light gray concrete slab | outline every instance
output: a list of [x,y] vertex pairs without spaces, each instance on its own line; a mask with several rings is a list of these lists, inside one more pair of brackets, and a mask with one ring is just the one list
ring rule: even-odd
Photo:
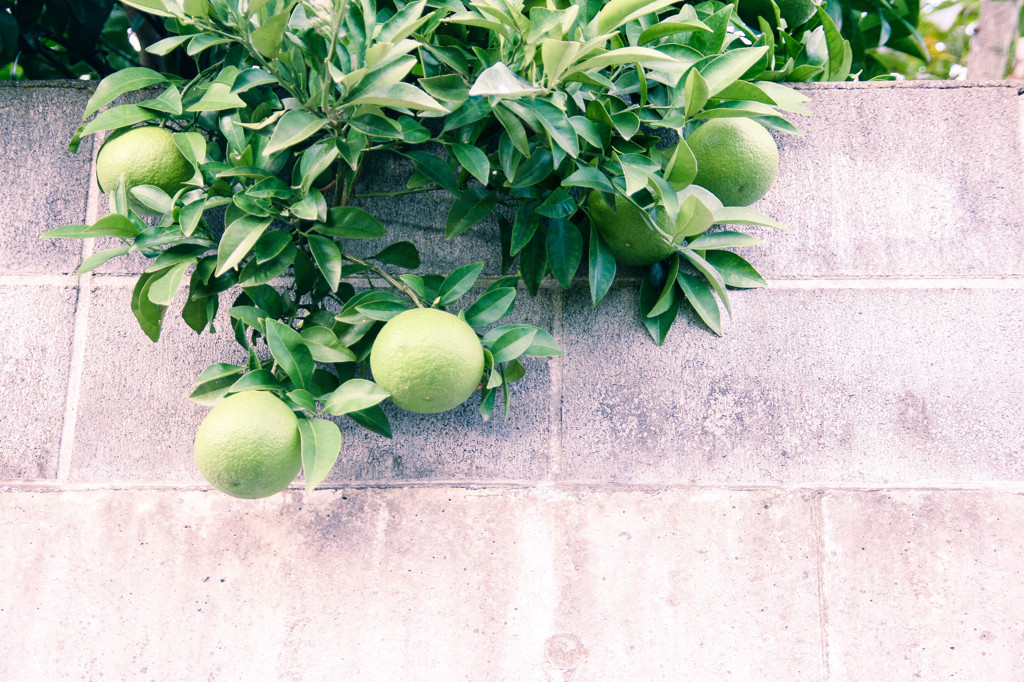
[[568,479],[651,482],[664,480],[727,483],[913,483],[930,480],[1024,480],[1024,367],[1020,362],[1020,339],[1024,333],[1024,290],[1016,289],[777,289],[733,293],[734,321],[719,339],[690,317],[678,320],[663,348],[654,346],[640,324],[634,289],[614,290],[606,304],[594,311],[585,290],[576,289],[567,297],[563,383],[563,476]]
[[969,86],[867,83],[800,85],[813,116],[792,116],[790,120],[806,134],[801,138],[780,134],[780,172],[770,193],[754,206],[792,229],[788,232],[751,230],[763,236],[765,245],[749,251],[756,267],[768,277],[977,276],[1024,275],[1024,209],[1024,140],[1021,133],[1021,105],[1017,84]]
[[0,147],[0,237],[0,274],[21,273],[74,273],[81,261],[81,240],[40,240],[39,235],[50,229],[66,224],[84,224],[91,168],[92,141],[84,140],[76,155],[67,151],[67,144],[78,126],[91,90],[74,84],[37,84],[30,86],[0,83],[0,129],[3,133],[3,143]]
[[[88,316],[88,330],[70,474],[72,480],[148,480],[201,481],[192,456],[194,433],[208,409],[188,400],[195,378],[209,363],[222,362],[241,364],[247,357],[235,341],[223,311],[216,335],[196,335],[180,317],[183,293],[167,313],[160,341],[153,344],[140,328],[130,310],[132,287],[119,284],[108,285],[99,277],[94,282]],[[230,301],[223,296],[222,311],[230,307]]]
[[0,402],[5,406],[0,413],[0,479],[38,479],[55,477],[63,424],[74,328],[77,287],[27,286],[0,286]]
[[809,502],[796,493],[706,490],[598,492],[436,487],[292,492],[251,503],[216,493],[148,490],[43,493],[9,492],[0,495],[0,559],[5,579],[0,582],[0,676],[7,680],[122,679],[256,679],[612,681],[678,679],[681,670],[694,679],[819,680],[822,661],[815,525]]
[[1024,680],[1021,646],[1024,630],[1024,582],[1022,572],[1024,545],[1020,531],[1024,500],[1020,494],[956,491],[907,491],[857,492],[827,491],[823,496],[824,544],[823,593],[827,608],[827,641],[829,680],[842,681],[923,679]]
[[[550,366],[559,359],[525,358],[526,376],[510,388],[510,413],[505,421],[503,397],[498,395],[493,418],[485,422],[479,413],[480,392],[475,393],[467,403],[449,412],[431,415],[414,414],[400,410],[386,402],[385,411],[391,421],[393,439],[386,439],[359,427],[345,417],[337,420],[343,431],[342,454],[327,481],[331,483],[365,480],[479,479],[502,480],[534,480],[546,478],[550,463],[553,408],[559,398],[552,396]],[[535,300],[521,286],[513,313],[499,322],[531,324],[551,331],[555,316],[551,290],[543,290]],[[472,303],[478,292],[467,294],[463,308]],[[460,308],[456,306],[449,309],[455,314]]]

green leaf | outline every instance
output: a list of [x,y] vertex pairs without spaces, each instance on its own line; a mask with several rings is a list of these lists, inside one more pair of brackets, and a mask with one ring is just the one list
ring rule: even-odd
[[409,151],[404,154],[412,160],[417,170],[454,195],[459,195],[458,183],[454,174],[448,164],[434,154],[421,151]]
[[81,137],[100,131],[118,129],[132,126],[138,123],[158,118],[158,113],[134,104],[117,105],[100,113],[94,119],[84,126],[76,136]]
[[130,193],[141,205],[157,214],[164,214],[170,212],[174,203],[172,199],[164,190],[159,187],[151,185],[140,185],[131,188]]
[[284,387],[279,380],[275,377],[271,371],[264,369],[256,369],[243,375],[230,385],[229,392],[233,393],[251,390],[280,390]]
[[674,255],[671,260],[671,264],[669,268],[661,294],[647,313],[646,317],[656,317],[668,311],[672,306],[674,299],[674,290],[676,286],[676,279],[679,269],[679,260],[678,255]]
[[359,411],[348,413],[347,416],[361,426],[371,431],[387,438],[391,438],[392,434],[389,421],[386,415],[379,405]]
[[767,287],[767,283],[764,279],[745,259],[730,251],[712,251],[705,255],[706,260],[720,273],[726,285],[735,288],[762,288]]
[[166,17],[172,17],[175,15],[168,10],[166,4],[161,0],[124,0],[123,3],[128,6],[157,16]]
[[553,142],[573,158],[579,155],[579,144],[577,135],[574,128],[565,113],[555,105],[545,100],[537,99],[533,100],[524,100],[523,105],[532,110],[536,115],[541,125],[550,136]]
[[589,166],[585,166],[579,168],[574,172],[562,180],[561,185],[564,187],[570,187],[574,186],[587,188],[609,193],[614,193],[615,189],[605,173],[596,168]]
[[332,292],[336,292],[341,278],[342,264],[342,255],[339,246],[330,238],[313,234],[309,234],[307,238],[314,260],[330,287]]
[[289,326],[274,319],[266,318],[265,323],[266,341],[271,353],[278,364],[298,387],[309,390],[312,385],[312,377],[315,366],[312,356],[300,334]]
[[194,388],[188,399],[205,406],[212,406],[219,402],[230,390],[232,386],[236,381],[243,368],[238,366],[224,363],[215,363],[204,369],[196,379]]
[[486,154],[479,148],[472,145],[456,142],[451,145],[454,154],[459,163],[484,186],[488,184],[490,173],[490,165]]
[[445,230],[445,238],[449,239],[464,232],[483,219],[488,215],[497,203],[497,197],[495,193],[482,187],[471,187],[463,192],[453,203],[448,214]]
[[79,276],[85,274],[113,258],[128,254],[130,246],[122,246],[120,247],[115,247],[95,252],[83,261],[81,265],[75,273]]
[[385,227],[376,218],[361,208],[349,206],[340,206],[329,209],[327,223],[318,223],[312,228],[319,233],[345,239],[373,239],[383,237],[385,233]]
[[568,218],[575,214],[578,207],[576,202],[572,195],[562,187],[558,187],[548,195],[548,197],[535,209],[537,213],[543,216],[554,219]]
[[707,32],[711,32],[710,28],[698,19],[687,19],[680,21],[665,21],[656,23],[644,29],[641,33],[637,41],[638,45],[645,45],[668,36],[696,31]]
[[539,226],[540,221],[535,212],[535,206],[526,203],[518,208],[515,216],[510,244],[510,254],[514,255],[518,253],[531,241]]
[[689,247],[696,250],[707,250],[722,249],[757,245],[762,243],[761,239],[743,233],[732,231],[719,231],[721,232],[706,233],[689,243]]
[[302,110],[289,110],[279,119],[268,144],[263,153],[265,157],[293,146],[309,138],[322,128],[327,123],[326,119],[321,118]]
[[483,96],[516,98],[536,95],[543,92],[543,88],[537,87],[521,78],[503,63],[499,61],[489,67],[479,74],[469,91],[469,96]]
[[571,221],[563,219],[554,219],[549,222],[547,230],[546,245],[549,263],[553,274],[563,288],[568,288],[571,284],[582,258],[583,243],[579,230]]
[[697,69],[691,69],[687,75],[684,88],[685,108],[685,114],[687,118],[692,118],[703,109],[707,103],[709,95],[709,86],[706,80]]
[[586,27],[586,36],[591,38],[611,32],[632,20],[658,11],[673,4],[676,0],[611,0],[605,3]]
[[187,107],[186,111],[191,112],[218,111],[242,108],[247,106],[244,100],[240,98],[238,94],[232,93],[229,84],[217,82],[212,82],[199,101]]
[[563,351],[548,331],[528,325],[518,324],[506,324],[489,330],[484,336],[481,342],[485,347],[490,347],[501,337],[510,330],[521,328],[533,330],[535,334],[532,342],[523,355],[534,357],[548,357],[561,355]]
[[501,287],[487,291],[465,311],[465,320],[471,327],[480,328],[489,326],[508,314],[512,310],[517,292],[515,288]]
[[681,190],[691,185],[697,174],[697,162],[695,156],[685,140],[680,138],[671,155],[667,160],[664,167],[663,176],[673,189]]
[[84,225],[72,225],[62,226],[43,233],[39,238],[89,238],[106,236],[127,239],[135,238],[139,233],[134,223],[127,217],[118,213],[112,213],[96,221],[92,226]]
[[548,262],[546,250],[546,240],[544,234],[535,234],[533,238],[525,245],[518,255],[521,276],[531,295],[536,296],[539,291],[540,285],[548,270]]
[[766,53],[768,49],[766,46],[733,49],[712,60],[700,71],[707,84],[709,96],[713,96],[720,92],[737,80],[749,69],[757,63]]
[[505,332],[493,342],[490,349],[496,365],[519,357],[530,347],[538,329],[524,325],[515,327]]
[[156,305],[167,306],[172,302],[180,286],[186,270],[195,262],[195,258],[179,263],[167,269],[149,285],[147,293],[150,301]]
[[340,454],[342,443],[342,437],[339,427],[334,422],[324,419],[312,418],[300,418],[297,423],[300,437],[301,456],[306,492],[310,492],[323,481],[335,464]]
[[590,230],[588,277],[593,306],[597,306],[610,289],[615,277],[617,265],[614,256],[600,236],[597,229],[592,226]]
[[146,100],[139,103],[139,106],[169,114],[173,116],[180,116],[182,113],[182,102],[179,90],[173,85],[169,85],[157,98]]
[[314,325],[302,328],[301,335],[314,360],[318,362],[335,363],[356,362],[356,356],[351,350],[343,345],[332,330],[322,326]]
[[658,346],[663,344],[669,331],[677,316],[680,305],[679,299],[671,288],[669,305],[665,311],[653,317],[648,315],[658,301],[661,294],[658,284],[653,280],[652,275],[662,265],[656,264],[649,269],[641,284],[639,295],[642,321],[649,334]]
[[419,267],[420,263],[420,256],[415,245],[407,241],[400,241],[390,245],[376,254],[369,257],[380,262],[407,269],[414,269]]
[[237,94],[244,92],[256,87],[264,85],[270,85],[278,83],[278,79],[268,72],[262,69],[246,69],[237,75],[231,87],[231,92]]
[[823,6],[818,6],[816,10],[817,16],[822,23],[825,32],[828,58],[825,76],[822,80],[835,81],[845,81],[850,74],[853,54],[849,41],[845,40],[830,16]]
[[724,281],[720,273],[705,259],[689,248],[683,248],[680,252],[705,278],[719,296],[727,311],[731,314],[731,307],[725,287]]
[[784,230],[788,229],[771,218],[753,209],[742,207],[722,207],[714,211],[714,222],[717,224],[745,224],[772,227]]
[[288,4],[285,10],[271,16],[267,19],[255,30],[251,34],[252,44],[261,55],[271,59],[275,58],[280,50],[284,30],[290,17],[293,4]]
[[678,272],[677,281],[687,300],[705,323],[718,335],[723,335],[720,311],[711,286],[702,279],[684,272]]
[[144,333],[154,342],[158,341],[164,316],[166,312],[166,306],[156,304],[149,300],[149,291],[152,284],[162,273],[143,273],[138,279],[133,291],[131,303],[131,309]]
[[86,120],[100,109],[124,94],[151,86],[167,82],[166,77],[150,69],[141,67],[129,67],[116,72],[106,77],[96,86],[96,90],[87,103],[82,119]]
[[343,105],[343,107],[370,105],[400,109],[406,109],[419,110],[442,113],[449,113],[448,109],[442,105],[425,92],[408,83],[400,82],[376,84]]
[[355,378],[345,382],[329,395],[324,398],[325,410],[330,414],[337,416],[365,410],[378,404],[390,396],[389,392],[374,382],[363,379]]
[[[493,112],[495,116],[507,132],[511,143],[523,156],[530,156],[530,151],[529,141],[524,127],[517,116],[510,110],[502,104],[498,102],[493,108]],[[510,174],[506,169],[506,175]]]
[[217,277],[234,268],[247,256],[254,245],[271,223],[271,218],[259,218],[245,214],[233,221],[226,229],[222,237],[218,248],[217,265],[214,276]]
[[439,289],[435,305],[446,306],[455,302],[471,288],[479,276],[484,266],[484,262],[478,262],[457,268],[445,278]]
[[185,51],[189,56],[194,57],[204,51],[212,47],[230,42],[231,38],[210,33],[200,33],[195,35],[189,43]]

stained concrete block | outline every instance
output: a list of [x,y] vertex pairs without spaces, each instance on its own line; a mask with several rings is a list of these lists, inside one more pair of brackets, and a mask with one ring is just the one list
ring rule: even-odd
[[[391,422],[393,439],[389,440],[359,427],[345,417],[337,420],[343,431],[342,454],[326,482],[445,479],[535,480],[545,477],[549,469],[553,408],[558,399],[551,392],[550,366],[561,359],[523,358],[527,376],[510,387],[510,415],[505,421],[503,399],[499,392],[493,418],[485,422],[479,414],[480,393],[474,394],[467,403],[449,412],[430,415],[414,414],[397,409],[389,402],[383,407]],[[535,300],[521,286],[513,313],[499,322],[531,324],[551,332],[554,321],[552,297],[560,294],[544,289]],[[469,306],[478,292],[467,294],[463,305]],[[449,310],[457,314],[458,306]]]
[[414,488],[290,492],[260,501],[238,501],[214,492],[142,490],[43,493],[7,492],[0,497],[0,564],[8,568],[0,587],[0,676],[7,680],[119,678],[126,680],[202,678],[255,679],[614,681],[677,679],[681,670],[694,679],[821,680],[821,637],[814,519],[809,502],[797,493],[691,490],[593,492],[559,490]]
[[765,245],[749,251],[753,264],[770,278],[839,277],[1021,276],[1024,270],[1024,186],[1019,182],[1024,170],[1024,140],[1021,133],[1021,101],[1016,84],[924,84],[916,83],[801,84],[813,115],[789,117],[806,134],[800,138],[780,134],[780,176],[767,196],[753,206],[791,228],[790,233],[751,229],[765,238]]
[[14,84],[0,82],[0,127],[5,142],[0,147],[0,164],[3,190],[0,194],[0,274],[21,273],[72,273],[81,262],[81,242],[77,240],[40,240],[39,235],[48,230],[66,224],[84,224],[90,177],[92,142],[84,139],[76,155],[67,151],[67,144],[78,126],[91,90],[79,83]]
[[0,285],[0,402],[4,405],[0,418],[0,479],[38,479],[55,477],[62,431],[72,347],[77,288],[68,287]]
[[824,546],[823,597],[826,604],[828,679],[838,681],[927,679],[1024,680],[1024,659],[1020,656],[1024,625],[1021,616],[1024,606],[1024,546],[1019,523],[1024,511],[1024,497],[1017,493],[903,490],[874,493],[829,491],[823,495]]
[[825,482],[910,484],[928,480],[1024,480],[1024,367],[1020,362],[1020,339],[1024,331],[1024,289],[777,289],[733,293],[734,320],[722,338],[713,335],[690,315],[676,322],[663,347],[655,347],[640,324],[635,290],[614,290],[598,310],[592,309],[586,290],[575,289],[566,299],[564,329],[566,354],[563,373],[563,475],[568,479],[595,480],[797,484]]
[[[215,362],[244,363],[246,355],[234,340],[226,315],[222,312],[217,335],[196,335],[180,317],[183,293],[167,312],[160,341],[153,344],[139,327],[130,309],[132,287],[98,278],[94,282],[89,310],[87,339],[70,476],[75,481],[132,480],[201,481],[192,456],[194,433],[209,409],[188,400],[195,379],[205,367]],[[222,300],[222,311],[230,304]]]

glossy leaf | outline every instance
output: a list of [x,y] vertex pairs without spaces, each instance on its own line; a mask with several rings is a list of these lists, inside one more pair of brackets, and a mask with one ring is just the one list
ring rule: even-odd
[[478,328],[490,326],[506,315],[512,310],[517,292],[515,288],[501,287],[487,291],[465,311],[465,320],[471,327]]
[[446,222],[445,233],[445,238],[449,239],[466,231],[489,215],[497,203],[497,197],[495,193],[482,187],[471,187],[460,194],[450,208]]
[[273,221],[269,218],[259,218],[248,215],[244,215],[231,223],[225,230],[218,247],[217,266],[214,276],[219,276],[236,267],[248,254],[262,234]]
[[315,418],[299,418],[298,425],[300,440],[300,449],[306,492],[310,492],[323,481],[335,464],[340,454],[342,443],[342,435],[338,426],[330,420]]
[[266,318],[265,323],[266,341],[271,353],[278,364],[298,387],[308,390],[312,384],[312,377],[315,366],[313,359],[300,334],[289,326],[274,319]]
[[617,265],[614,256],[606,245],[595,227],[591,226],[589,245],[588,274],[589,286],[593,305],[597,306],[610,289],[615,277]]
[[375,239],[385,236],[385,229],[379,220],[363,209],[351,206],[339,206],[329,210],[326,223],[318,223],[313,228],[317,233],[345,239]]
[[659,315],[653,316],[648,315],[661,296],[659,285],[655,283],[649,271],[642,281],[639,295],[640,311],[643,323],[649,334],[658,346],[663,344],[669,331],[677,316],[680,305],[679,297],[675,295],[674,287],[671,291],[667,309]]
[[490,173],[490,165],[486,154],[479,148],[472,145],[461,143],[453,143],[451,148],[456,158],[463,167],[484,186],[488,184]]
[[677,281],[687,300],[705,323],[718,335],[722,335],[721,314],[711,286],[705,281],[691,274],[680,272],[677,276]]
[[735,288],[762,288],[767,287],[767,283],[761,275],[744,259],[731,251],[714,251],[706,253],[705,258],[721,275],[726,285]]
[[342,265],[342,255],[339,246],[331,239],[320,235],[310,234],[307,238],[311,253],[318,268],[329,285],[332,292],[336,292],[341,279]]
[[582,258],[583,242],[579,230],[571,221],[563,219],[550,220],[547,229],[546,246],[548,258],[552,272],[563,288],[568,288],[571,284]]
[[732,231],[718,231],[720,232],[705,233],[689,243],[689,247],[696,250],[705,250],[722,249],[757,245],[762,243],[761,239],[743,233]]
[[144,333],[154,342],[158,341],[164,316],[166,312],[166,306],[153,303],[149,298],[149,291],[154,281],[160,277],[161,273],[143,273],[139,277],[133,290],[131,305],[131,309]]
[[519,357],[530,347],[537,332],[536,328],[525,326],[518,326],[506,331],[494,341],[490,348],[495,364],[506,362]]
[[355,378],[347,381],[329,395],[324,398],[325,410],[330,414],[337,416],[362,411],[377,405],[390,396],[389,392],[374,382],[363,379]]
[[95,91],[87,103],[82,119],[87,119],[102,108],[124,94],[166,82],[167,77],[150,69],[142,67],[129,67],[116,72],[104,78],[96,87]]
[[445,278],[439,289],[436,304],[442,306],[446,306],[455,302],[471,288],[479,276],[484,266],[484,262],[477,262],[457,268]]
[[302,110],[290,110],[285,112],[278,122],[267,146],[264,150],[264,155],[268,156],[276,152],[286,149],[306,140],[322,128],[328,121]]
[[389,421],[386,415],[379,405],[377,405],[366,409],[346,414],[351,419],[361,426],[373,432],[388,438],[392,438],[392,433]]

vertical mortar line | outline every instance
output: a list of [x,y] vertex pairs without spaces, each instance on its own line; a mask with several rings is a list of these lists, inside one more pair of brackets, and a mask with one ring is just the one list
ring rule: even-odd
[[[91,286],[92,272],[79,276],[74,328],[62,432],[56,467],[58,481],[68,481],[70,477],[79,400],[84,362],[88,315],[91,298]],[[85,220],[86,224],[92,224],[98,219],[99,207],[99,190],[95,175],[95,163],[99,145],[94,136],[92,146]],[[83,261],[93,253],[94,239],[83,240],[81,256]]]
[[819,621],[821,641],[821,669],[824,675],[823,679],[827,682],[831,679],[829,653],[829,612],[827,594],[825,582],[826,538],[824,511],[824,502],[825,490],[819,490],[814,495],[815,499],[812,508],[812,514],[814,518],[814,526],[817,572],[819,611]]
[[[548,481],[561,481],[562,473],[563,438],[562,409],[562,372],[564,355],[549,358],[549,430],[550,436],[549,448]],[[564,348],[563,329],[563,289],[558,285],[551,287],[552,319],[552,334],[556,342]]]

